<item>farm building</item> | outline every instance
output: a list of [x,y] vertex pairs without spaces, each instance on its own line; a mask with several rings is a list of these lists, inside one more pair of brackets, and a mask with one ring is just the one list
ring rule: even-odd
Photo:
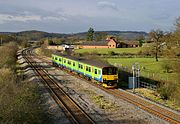
[[113,37],[110,37],[108,38],[104,41],[100,41],[94,42],[96,41],[86,42],[82,43],[79,47],[80,48],[116,48],[117,44],[117,43]]
[[62,44],[64,45],[51,45],[47,46],[48,49],[57,50],[66,51],[68,49],[74,49],[74,46],[70,45]]
[[139,41],[132,41],[126,40],[124,41],[118,42],[117,44],[117,48],[134,48],[132,47],[136,48],[134,47],[139,47]]

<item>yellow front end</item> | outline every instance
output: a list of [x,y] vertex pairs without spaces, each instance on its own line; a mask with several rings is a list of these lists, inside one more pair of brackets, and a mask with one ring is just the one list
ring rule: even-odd
[[118,80],[118,75],[102,75],[103,82],[104,81],[109,81]]
[[118,75],[102,75],[103,82],[102,86],[106,88],[113,88],[117,87],[117,85]]

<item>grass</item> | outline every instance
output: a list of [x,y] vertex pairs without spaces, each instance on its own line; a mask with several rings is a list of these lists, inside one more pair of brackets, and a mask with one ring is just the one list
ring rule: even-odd
[[[167,60],[163,59],[159,59],[159,60],[157,63],[154,58],[108,58],[106,59],[109,63],[114,65],[116,62],[116,65],[120,65],[121,66],[126,67],[131,70],[133,62],[134,63],[139,63],[140,65],[140,72],[142,76],[159,80],[165,80],[169,81],[170,80],[174,80],[176,81],[177,74],[175,73],[165,73],[163,67],[163,63]],[[87,53],[85,52],[92,53],[107,54],[112,51],[119,54],[126,53],[136,54],[140,51],[142,51],[147,48],[138,47],[140,48],[115,48],[117,49],[111,48],[107,48],[89,49],[76,49],[75,52],[78,53]]]
[[82,89],[83,92],[87,92],[85,93],[90,95],[90,97],[91,101],[97,105],[95,106],[97,106],[102,109],[111,111],[115,111],[117,108],[118,107],[115,102],[111,101],[103,96],[103,95],[96,94],[96,93],[90,90],[86,90]]
[[159,94],[155,91],[154,91],[147,89],[143,88],[139,88],[135,90],[137,93],[147,98],[162,104],[169,107],[174,109],[180,111],[180,106],[175,103],[177,102],[170,100],[163,100],[160,95],[161,94]]
[[177,75],[176,73],[167,73],[163,72],[165,71],[162,66],[163,64],[166,60],[164,59],[159,59],[159,60],[157,63],[154,58],[109,58],[107,59],[106,59],[109,63],[115,65],[115,64],[118,65],[125,67],[128,67],[126,68],[130,69],[132,68],[132,64],[134,63],[138,63],[140,66],[140,72],[142,76],[147,77],[151,77],[155,78],[159,80],[175,80]]
[[108,54],[108,52],[113,51],[116,53],[120,54],[121,53],[127,53],[136,54],[143,48],[115,48],[117,49],[111,48],[99,48],[97,49],[76,49],[75,52],[78,53],[85,53],[83,52],[93,53]]

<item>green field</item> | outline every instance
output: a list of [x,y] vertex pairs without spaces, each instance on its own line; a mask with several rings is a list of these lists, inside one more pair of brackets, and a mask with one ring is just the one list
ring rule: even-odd
[[160,58],[158,62],[156,62],[154,58],[107,58],[106,60],[110,63],[114,65],[122,66],[123,67],[128,67],[126,68],[130,69],[132,68],[132,64],[134,63],[138,63],[140,66],[140,72],[142,76],[152,78],[159,80],[171,80],[176,78],[177,74],[175,73],[165,73],[165,69],[163,67],[164,62],[168,60],[161,59]]
[[115,51],[114,52],[119,54],[120,53],[129,53],[136,54],[143,48],[138,47],[140,48],[105,48],[91,49],[76,49],[75,52],[78,53],[86,53],[84,52],[93,53],[107,54],[111,51]]
[[[177,74],[175,73],[165,73],[165,69],[163,69],[163,65],[166,60],[167,63],[167,60],[163,59],[159,59],[159,60],[157,63],[154,58],[122,58],[118,57],[120,58],[106,58],[105,60],[109,62],[111,64],[126,67],[127,69],[131,69],[133,63],[138,63],[140,66],[140,70],[141,76],[147,77],[148,78],[152,78],[158,80],[166,80],[168,81],[176,79]],[[106,49],[107,48],[103,48],[99,49],[78,49],[74,51],[77,53],[93,53],[108,54],[108,52],[113,51],[120,54],[125,53],[137,54],[137,53],[146,48],[115,48],[117,49],[112,48]]]

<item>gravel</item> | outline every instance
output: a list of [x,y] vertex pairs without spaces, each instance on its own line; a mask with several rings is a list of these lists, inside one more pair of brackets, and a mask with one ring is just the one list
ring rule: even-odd
[[38,84],[41,96],[41,105],[44,110],[45,114],[46,112],[49,118],[51,123],[54,124],[69,124],[71,123],[64,113],[63,109],[60,108],[51,96],[43,84],[36,75],[30,66],[26,63],[25,59],[21,56],[21,51],[19,51],[18,54],[18,61],[17,61],[19,65],[19,69],[20,67],[21,71],[24,71],[18,76],[22,76],[24,79],[29,81],[33,83],[37,83]]
[[[107,124],[111,123],[114,124],[118,123],[129,124],[142,124],[146,123],[153,124],[165,124],[169,123],[165,121],[153,115],[152,115],[145,111],[121,99],[115,97],[88,83],[87,82],[75,77],[70,75],[67,73],[63,71],[50,66],[45,63],[42,62],[41,65],[45,68],[48,73],[59,82],[59,86],[61,86],[65,92],[67,92],[71,97],[73,99],[82,107],[84,111],[90,115],[90,116],[96,123],[101,124]],[[48,97],[48,103],[51,103],[52,99],[53,98],[49,98],[51,96],[47,96]],[[52,106],[56,106],[54,102]],[[36,61],[37,61],[41,62],[41,61],[36,59]],[[46,96],[48,92],[45,96],[46,99]]]

